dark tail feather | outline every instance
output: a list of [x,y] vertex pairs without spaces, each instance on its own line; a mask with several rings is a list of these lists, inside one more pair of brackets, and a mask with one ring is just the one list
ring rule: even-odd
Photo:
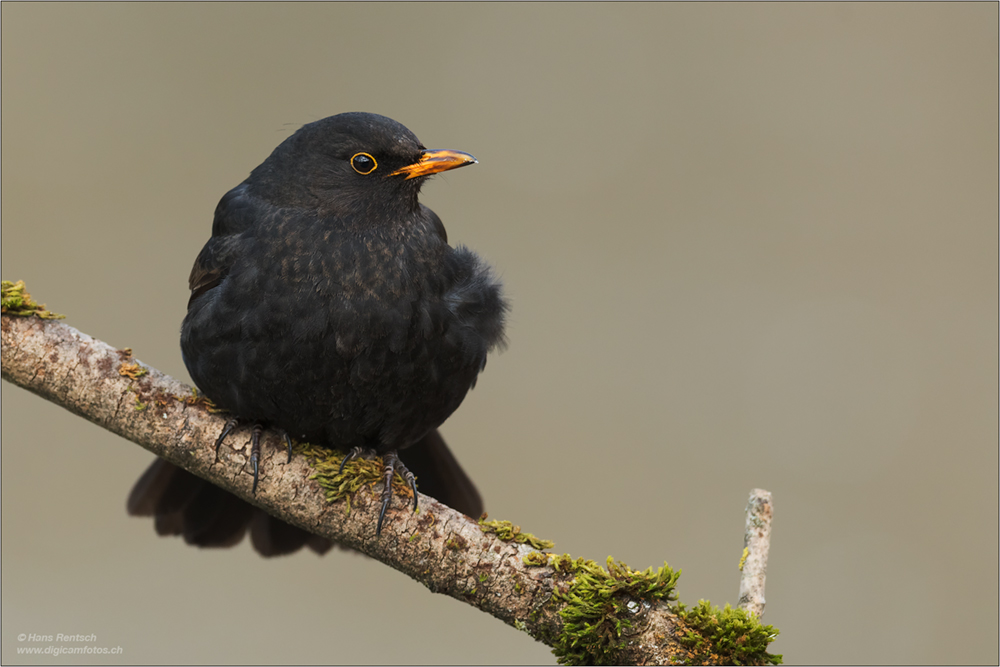
[[310,534],[292,525],[259,511],[254,514],[251,524],[251,541],[256,551],[266,557],[290,554],[302,548],[308,541]]
[[205,482],[201,484],[198,492],[183,511],[183,526],[182,533],[186,543],[202,547],[230,547],[239,543],[243,538],[254,513],[254,508],[238,498],[209,483]]
[[193,475],[179,475],[180,469],[164,460],[157,458],[143,474],[133,487],[127,502],[127,511],[132,516],[156,516],[177,513],[184,509],[194,497],[200,485],[200,479]]
[[325,553],[333,545],[330,541],[314,535],[274,518],[233,495],[198,477],[161,459],[156,459],[135,484],[128,498],[127,509],[131,516],[154,516],[156,532],[160,535],[182,535],[187,543],[203,547],[229,547],[238,544],[250,527],[252,544],[259,553],[268,557],[292,553],[306,545],[319,554]]
[[413,445],[400,452],[399,456],[417,479],[418,490],[463,513],[476,520],[483,513],[483,503],[477,490],[445,443],[438,430],[434,429]]

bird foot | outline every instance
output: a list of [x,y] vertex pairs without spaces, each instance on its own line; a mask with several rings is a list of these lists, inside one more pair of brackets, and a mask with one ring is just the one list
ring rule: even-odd
[[[416,512],[418,499],[415,477],[407,468],[399,458],[395,449],[383,454],[384,472],[383,476],[384,486],[381,496],[382,502],[376,528],[376,537],[380,536],[381,529],[386,512],[391,502],[392,496],[392,482],[394,474],[398,472],[413,492],[413,511]],[[359,447],[353,447],[342,461],[337,474],[342,472],[347,462],[359,457],[369,459],[377,455],[374,449]]]
[[[250,460],[254,476],[252,492],[255,496],[259,475],[260,441],[260,437],[265,427],[262,422],[244,418],[234,417],[227,421],[215,444],[216,456],[223,441],[238,427],[247,424],[251,424],[251,453]],[[282,436],[287,446],[288,462],[291,463],[292,453],[292,442],[288,433],[282,429],[274,429]]]

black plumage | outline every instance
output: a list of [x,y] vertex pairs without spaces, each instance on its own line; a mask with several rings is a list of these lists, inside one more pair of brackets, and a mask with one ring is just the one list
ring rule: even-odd
[[[244,182],[226,194],[216,209],[211,237],[199,254],[189,278],[191,294],[181,333],[182,356],[194,382],[211,400],[244,422],[254,422],[252,463],[256,484],[259,426],[275,428],[299,439],[358,454],[383,455],[389,480],[393,467],[408,478],[407,465],[419,476],[421,489],[473,516],[482,512],[478,494],[436,430],[462,401],[486,363],[487,353],[503,345],[506,302],[490,267],[466,247],[450,248],[441,219],[417,200],[420,187],[429,175],[476,162],[472,156],[456,151],[429,151],[401,124],[373,113],[345,113],[305,125],[280,145]],[[217,519],[218,531],[200,539],[190,507],[207,504],[196,483],[175,481],[188,474],[159,461],[137,485],[129,502],[130,512],[158,515],[158,531],[180,533],[194,543],[232,542],[232,519]],[[392,493],[387,484],[377,531]],[[172,498],[164,489],[185,490]],[[393,465],[398,452],[407,463]]]

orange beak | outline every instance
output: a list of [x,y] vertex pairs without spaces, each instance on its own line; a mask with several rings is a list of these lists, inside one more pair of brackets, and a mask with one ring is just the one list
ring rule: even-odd
[[426,176],[478,162],[473,156],[465,152],[450,150],[424,150],[417,162],[403,167],[389,174],[390,176],[399,175],[405,175],[405,179],[409,179]]

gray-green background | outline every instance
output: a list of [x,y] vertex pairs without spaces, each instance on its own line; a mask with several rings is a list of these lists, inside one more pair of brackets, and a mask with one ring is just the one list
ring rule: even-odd
[[[997,61],[997,4],[642,4],[618,5],[298,4],[2,4],[2,275],[20,280],[70,324],[187,381],[177,342],[190,265],[209,233],[214,205],[297,126],[337,112],[366,109],[407,124],[428,146],[471,151],[481,164],[434,179],[423,198],[443,218],[453,242],[472,246],[499,268],[513,303],[508,351],[491,359],[480,383],[442,430],[497,518],[509,518],[575,556],[682,568],[681,599],[736,602],[745,499],[752,486],[774,492],[775,516],[765,619],[782,630],[773,648],[791,662],[997,662]],[[120,663],[206,662],[463,663],[551,663],[549,649],[516,630],[365,558],[339,553],[260,560],[249,547],[205,552],[154,535],[151,522],[125,516],[124,499],[150,454],[20,389],[3,384],[2,662],[30,662],[16,654],[19,633],[96,633],[95,646],[123,647]]]

